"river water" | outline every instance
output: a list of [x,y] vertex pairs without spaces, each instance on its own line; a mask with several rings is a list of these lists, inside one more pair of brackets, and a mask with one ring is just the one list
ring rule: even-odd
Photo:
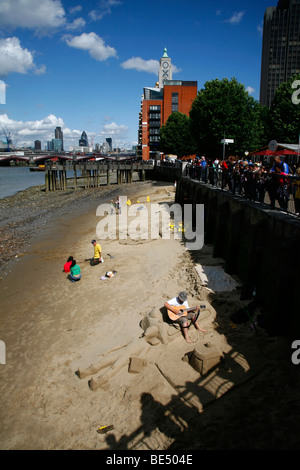
[[4,167],[0,166],[0,199],[13,195],[20,191],[28,188],[34,186],[41,185],[45,185],[45,174],[43,171],[39,171],[31,172],[28,166]]

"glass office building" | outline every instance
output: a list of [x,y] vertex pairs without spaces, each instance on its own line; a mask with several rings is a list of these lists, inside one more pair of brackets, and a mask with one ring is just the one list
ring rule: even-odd
[[270,107],[276,90],[282,82],[286,82],[292,75],[300,73],[300,41],[299,37],[300,31],[300,0],[280,0],[276,7],[268,7],[265,12],[264,19],[262,53],[260,94],[260,104]]

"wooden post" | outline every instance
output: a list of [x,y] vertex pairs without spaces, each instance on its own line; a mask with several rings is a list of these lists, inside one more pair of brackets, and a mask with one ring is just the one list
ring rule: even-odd
[[66,165],[64,161],[63,166],[63,190],[66,190],[67,188],[67,182],[66,169]]
[[52,191],[53,189],[53,178],[51,166],[49,166],[49,191]]
[[87,175],[86,164],[85,162],[83,167],[84,175],[84,186],[86,190],[87,187]]
[[110,162],[108,162],[107,167],[107,185],[110,185]]
[[50,189],[50,170],[48,162],[45,162],[45,190],[47,193]]
[[120,175],[120,165],[118,160],[117,165],[117,184],[120,184],[121,180]]
[[130,177],[130,183],[134,182],[133,181],[133,164],[131,160],[131,164]]
[[53,170],[51,171],[52,179],[51,177],[52,183],[52,191],[55,191],[56,189],[56,170],[51,169]]
[[74,161],[73,165],[74,175],[74,187],[76,190],[77,186],[77,179],[76,168],[76,164]]
[[45,176],[45,191],[48,192],[49,190],[49,171],[46,167]]

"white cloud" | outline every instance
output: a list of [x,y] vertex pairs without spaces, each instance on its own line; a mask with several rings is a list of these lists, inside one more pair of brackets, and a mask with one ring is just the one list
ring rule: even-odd
[[[33,146],[35,140],[40,140],[42,143],[42,148],[45,148],[47,141],[54,139],[56,127],[61,127],[63,133],[64,147],[67,151],[71,145],[75,146],[79,145],[79,140],[83,130],[73,129],[69,129],[62,118],[51,114],[39,120],[31,121],[16,121],[9,118],[7,114],[0,114],[0,140],[1,138],[1,124],[7,133],[10,133],[13,137],[13,144],[17,146]],[[128,127],[125,125],[119,125],[114,122],[104,124],[101,130],[97,133],[87,132],[89,139],[94,138],[94,144],[97,142],[102,144],[108,136],[113,139],[113,145],[119,147],[123,147],[128,138]]]
[[250,86],[249,85],[246,89],[246,90],[250,95],[254,93],[255,93],[256,90],[252,87]]
[[22,48],[19,39],[16,37],[10,37],[12,38],[0,39],[0,76],[5,76],[12,72],[24,74],[32,71],[37,74],[44,73],[45,71],[45,66],[42,66],[39,68],[34,64],[33,53],[27,49]]
[[233,24],[239,24],[241,21],[245,13],[246,12],[241,11],[239,12],[235,12],[229,19],[225,20],[227,22]]
[[111,13],[111,7],[116,6],[122,3],[121,1],[117,0],[103,0],[99,1],[99,7],[89,12],[89,16],[92,21],[96,21],[100,20],[106,15],[107,15]]
[[117,136],[124,133],[128,131],[128,127],[124,125],[118,125],[114,122],[110,122],[112,123],[108,123],[103,126],[103,130],[100,133],[100,135],[104,135]]
[[36,75],[40,75],[46,73],[46,67],[47,66],[43,65],[39,67],[35,67],[34,72]]
[[71,47],[79,49],[88,51],[91,57],[99,61],[103,61],[111,57],[117,57],[117,51],[112,47],[106,46],[102,38],[92,31],[91,33],[83,33],[82,35],[73,37],[65,36],[64,38],[67,44]]
[[104,125],[102,129],[99,133],[100,141],[102,144],[101,139],[104,141],[105,138],[110,137],[113,139],[113,146],[118,147],[122,147],[124,146],[124,142],[127,140],[128,128],[126,125],[119,125],[114,122],[109,123],[105,124]]
[[80,5],[76,5],[78,6],[72,7],[69,9],[70,14],[75,14],[81,11],[82,10],[82,6]]
[[49,29],[57,28],[65,24],[66,20],[65,16],[65,12],[60,0],[9,0],[0,0],[0,26],[4,28],[27,28],[36,30],[40,33],[48,33]]
[[[157,75],[158,75],[159,67],[159,61],[157,60],[152,59],[148,60],[145,60],[139,57],[132,57],[132,58],[125,61],[125,62],[121,63],[121,67],[125,69],[131,69],[144,72],[153,73]],[[176,66],[172,64],[172,71],[173,73],[177,73],[181,71],[182,70],[176,67]]]
[[121,67],[125,69],[133,69],[139,71],[151,73],[158,74],[159,66],[159,62],[160,61],[151,59],[149,60],[145,60],[139,57],[132,57],[132,58],[125,61],[125,62],[121,63]]
[[7,133],[10,132],[13,137],[13,144],[20,146],[24,145],[33,146],[34,140],[42,140],[44,147],[47,141],[51,141],[54,137],[56,127],[61,127],[64,135],[64,142],[67,148],[68,145],[78,145],[79,139],[81,135],[81,131],[77,130],[72,130],[67,127],[64,122],[63,119],[52,114],[40,120],[30,121],[15,121],[9,118],[5,113],[0,116],[0,122]]
[[71,23],[66,24],[66,30],[70,31],[74,31],[85,27],[86,23],[84,19],[80,17],[76,19]]

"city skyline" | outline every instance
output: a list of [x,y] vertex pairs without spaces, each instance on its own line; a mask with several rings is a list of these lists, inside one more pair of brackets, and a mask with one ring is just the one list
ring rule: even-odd
[[[5,103],[0,103],[0,122],[6,131],[11,133],[14,143],[33,145],[35,140],[42,140],[42,149],[48,140],[52,139],[56,127],[61,127],[64,137],[64,149],[77,144],[83,131],[87,133],[89,140],[101,144],[108,138],[112,138],[114,146],[130,148],[138,143],[138,131],[140,102],[144,87],[153,87],[158,80],[159,61],[166,46],[172,60],[174,80],[196,80],[200,91],[208,80],[236,77],[255,99],[259,100],[261,63],[263,17],[267,7],[277,5],[277,1],[237,1],[223,2],[214,0],[210,2],[188,1],[184,10],[178,0],[159,2],[155,0],[145,4],[134,0],[73,1],[69,0],[0,0],[0,80],[6,84]],[[5,139],[0,130],[0,141]]]

